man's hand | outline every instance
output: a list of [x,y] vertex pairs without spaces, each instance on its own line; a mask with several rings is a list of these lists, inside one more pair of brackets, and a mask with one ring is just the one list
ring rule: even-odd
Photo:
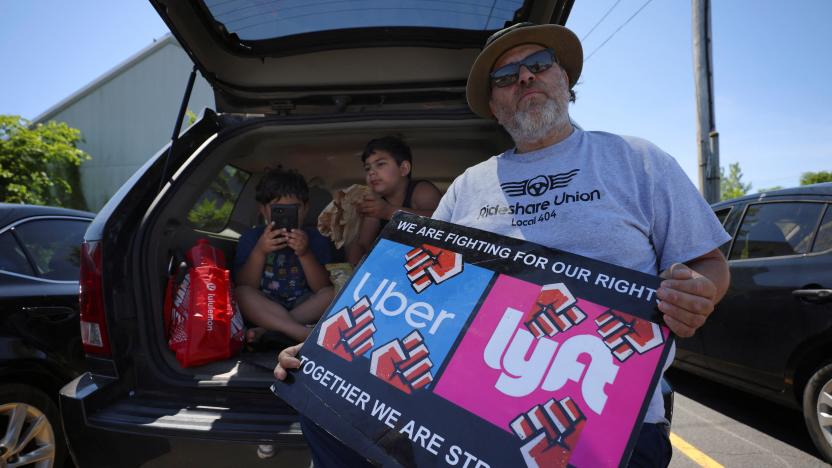
[[358,210],[361,215],[380,219],[389,220],[394,210],[392,205],[378,195],[368,193],[358,205]]
[[264,256],[270,253],[286,247],[286,229],[274,229],[272,223],[268,223],[260,237],[259,237],[255,248]]
[[665,279],[656,293],[659,300],[658,308],[663,313],[666,325],[677,335],[681,337],[690,337],[703,325],[714,309],[718,292],[714,283],[706,277],[683,264],[673,264],[670,268],[664,271],[660,276]]
[[296,357],[300,349],[304,343],[302,343],[286,348],[279,353],[277,365],[274,370],[274,376],[279,380],[284,380],[288,374],[288,370],[300,368],[301,361]]
[[309,251],[308,246],[309,248],[308,236],[304,230],[300,229],[292,229],[290,232],[286,233],[286,243],[295,253],[299,257],[303,256]]

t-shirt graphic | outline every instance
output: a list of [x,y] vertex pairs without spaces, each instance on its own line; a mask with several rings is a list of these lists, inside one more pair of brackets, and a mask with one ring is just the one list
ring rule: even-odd
[[272,299],[289,309],[293,307],[296,301],[308,291],[306,279],[297,256],[285,250],[271,253],[267,256],[260,286],[262,292]]
[[[312,292],[307,283],[305,275],[299,259],[291,248],[286,248],[266,255],[264,269],[260,282],[260,290],[269,298],[290,309],[297,305],[298,299]],[[251,254],[266,226],[259,226],[245,231],[240,237],[236,251],[234,266],[235,276],[244,265]],[[332,261],[330,241],[313,228],[303,228],[309,239],[309,247],[319,264],[324,265]]]

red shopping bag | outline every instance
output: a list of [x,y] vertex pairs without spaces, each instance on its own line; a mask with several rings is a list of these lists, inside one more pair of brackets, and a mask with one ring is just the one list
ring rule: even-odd
[[178,268],[187,268],[180,281],[177,277],[183,273],[173,274],[168,283],[165,308],[165,319],[170,349],[174,351],[177,359],[183,367],[191,367],[231,357],[240,351],[243,341],[243,321],[235,300],[229,271],[224,268],[224,258],[221,251],[210,246],[207,240],[201,239],[187,254],[188,263],[184,263]]

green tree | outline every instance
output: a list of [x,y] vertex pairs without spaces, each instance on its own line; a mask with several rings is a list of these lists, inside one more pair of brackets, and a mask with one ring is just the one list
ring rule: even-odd
[[808,185],[817,183],[828,182],[832,182],[832,171],[820,171],[816,172],[806,172],[801,175],[800,181],[800,185]]
[[738,162],[730,164],[728,177],[725,174],[724,167],[720,167],[720,178],[721,200],[725,200],[739,197],[745,195],[751,190],[752,184],[750,183],[744,184],[742,181],[742,171]]
[[763,188],[758,189],[758,193],[762,193],[767,192],[779,190],[783,189],[785,187],[778,185],[775,186]]
[[225,166],[218,176],[213,180],[208,188],[200,197],[188,214],[188,220],[194,228],[211,232],[219,232],[225,227],[239,195],[249,176],[246,172],[237,169],[231,166]]
[[87,153],[77,148],[77,144],[82,140],[81,132],[62,122],[51,121],[45,124],[30,125],[28,120],[16,115],[0,115],[0,201],[11,203],[47,204],[83,208],[83,202],[79,196],[73,197],[72,179],[77,184],[77,169],[81,162],[91,159]]
[[189,127],[195,123],[198,117],[194,112],[188,109],[186,112],[187,123],[187,127]]

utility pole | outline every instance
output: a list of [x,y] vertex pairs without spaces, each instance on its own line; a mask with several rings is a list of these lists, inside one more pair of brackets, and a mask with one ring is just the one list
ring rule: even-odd
[[720,173],[718,135],[715,125],[713,99],[713,86],[711,40],[711,15],[710,0],[692,0],[693,55],[694,59],[694,73],[697,109],[697,136],[699,175],[699,186],[705,200],[711,204],[720,200]]

